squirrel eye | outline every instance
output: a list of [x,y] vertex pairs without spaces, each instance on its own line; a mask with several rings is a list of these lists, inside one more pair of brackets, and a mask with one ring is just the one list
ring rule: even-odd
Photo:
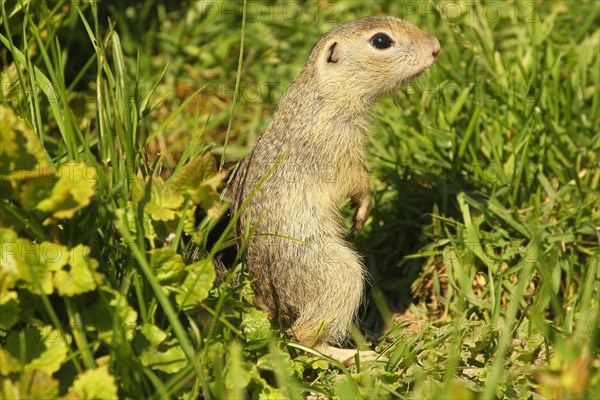
[[371,40],[371,44],[378,49],[384,49],[389,48],[392,44],[393,43],[389,36],[383,33],[379,33],[375,35],[374,35]]

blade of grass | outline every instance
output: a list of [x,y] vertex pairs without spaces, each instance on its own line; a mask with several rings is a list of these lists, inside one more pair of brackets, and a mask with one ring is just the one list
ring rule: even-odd
[[163,121],[159,125],[148,137],[145,142],[146,145],[149,144],[152,139],[159,133],[166,128],[166,126],[178,116],[182,111],[186,109],[188,104],[201,92],[206,88],[203,86],[197,90],[190,96],[171,114]]
[[196,374],[202,381],[206,381],[202,368],[185,330],[180,322],[174,309],[153,272],[145,256],[145,253],[135,245],[136,241],[131,235],[125,221],[115,221],[117,229],[128,244],[141,270],[152,289],[167,318],[180,345],[188,360],[192,366]]
[[235,108],[238,100],[240,83],[244,52],[244,48],[246,33],[246,24],[247,4],[247,0],[244,0],[242,8],[242,22],[240,44],[240,49],[238,61],[238,65],[236,77],[236,81],[233,100],[231,107],[231,111],[230,115],[224,143],[223,148],[223,155],[221,158],[219,169],[223,169],[223,167],[226,157],[226,152],[227,146],[229,142],[229,138],[233,123],[233,119],[235,114]]
[[512,340],[513,333],[518,327],[517,323],[518,321],[517,315],[520,307],[520,302],[529,284],[534,269],[541,255],[539,237],[535,234],[532,243],[532,255],[534,260],[531,259],[522,261],[523,267],[520,272],[517,286],[511,294],[511,298],[504,319],[502,333],[496,350],[494,354],[493,361],[485,384],[485,388],[482,397],[484,399],[492,399],[496,398],[497,385],[504,371],[505,357]]

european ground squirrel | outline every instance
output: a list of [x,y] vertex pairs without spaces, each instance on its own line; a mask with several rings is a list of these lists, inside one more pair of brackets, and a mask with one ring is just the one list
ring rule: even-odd
[[[300,74],[282,97],[272,122],[240,165],[233,184],[232,212],[242,211],[234,230],[235,235],[242,238],[247,231],[254,230],[248,244],[246,260],[252,278],[258,306],[268,312],[271,319],[280,319],[299,343],[310,345],[343,362],[351,363],[356,350],[333,347],[340,344],[346,336],[363,296],[366,274],[360,257],[344,239],[345,228],[339,208],[344,199],[349,198],[355,207],[354,226],[358,232],[364,227],[371,207],[369,178],[364,161],[370,110],[373,102],[419,76],[433,64],[440,50],[439,40],[406,22],[392,17],[378,16],[353,20],[332,29],[317,42]],[[242,205],[263,176],[267,176],[243,210]]]

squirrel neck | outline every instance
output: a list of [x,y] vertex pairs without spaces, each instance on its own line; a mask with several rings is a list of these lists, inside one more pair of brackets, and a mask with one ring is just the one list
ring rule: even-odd
[[368,127],[370,119],[371,104],[367,100],[352,96],[352,94],[339,89],[334,82],[323,83],[317,78],[314,70],[306,67],[299,76],[292,84],[282,98],[270,127],[271,131],[276,132],[280,139],[294,151],[301,151],[314,152],[315,148],[319,148],[320,155],[330,161],[339,157],[349,157],[362,159],[368,135]]

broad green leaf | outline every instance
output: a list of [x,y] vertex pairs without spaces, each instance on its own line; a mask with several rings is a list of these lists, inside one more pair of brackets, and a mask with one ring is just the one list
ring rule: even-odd
[[178,343],[168,345],[162,345],[158,347],[151,347],[144,351],[140,356],[140,362],[145,366],[170,374],[178,372],[189,364],[185,355]]
[[49,242],[33,243],[25,239],[19,238],[14,231],[7,229],[0,229],[0,239],[2,242],[2,251],[0,263],[2,275],[8,274],[7,281],[8,288],[12,287],[16,281],[22,280],[28,283],[33,293],[38,293],[37,283],[43,292],[47,294],[53,293],[52,279],[52,272],[59,270],[66,264],[69,257],[69,251],[64,246]]
[[14,367],[14,362],[22,358],[25,363],[24,369],[36,370],[40,370],[49,375],[51,375],[60,369],[67,356],[68,352],[66,344],[61,336],[66,334],[57,330],[50,326],[27,326],[24,331],[20,332],[14,330],[9,333],[6,340],[5,352],[1,355],[6,361],[7,368],[10,369]]
[[73,217],[77,211],[89,204],[96,191],[96,186],[97,174],[96,169],[83,163],[69,162],[60,166],[57,172],[59,178],[52,189],[50,197],[43,200],[38,203],[37,208],[42,211],[50,213],[56,218],[64,218],[68,219]]
[[188,208],[186,212],[186,216],[183,229],[186,234],[189,235],[196,244],[202,244],[206,231],[200,227],[200,221],[196,221],[196,211],[198,206],[194,205]]
[[0,140],[0,179],[18,180],[33,177],[37,178],[54,174],[54,168],[47,164],[44,150],[39,139],[33,130],[25,120],[15,115],[12,109],[0,104]]
[[54,274],[54,284],[59,293],[64,296],[72,296],[84,293],[96,289],[97,285],[102,279],[102,275],[95,272],[99,265],[98,261],[89,256],[90,250],[88,247],[80,244],[69,251],[69,262],[70,270],[61,269]]
[[454,399],[461,399],[468,400],[476,398],[476,393],[469,389],[466,383],[465,383],[460,380],[454,380],[451,385],[449,392],[449,398]]
[[220,196],[217,191],[217,186],[221,184],[222,178],[216,175],[199,185],[195,193],[196,200],[195,203],[199,205],[203,209],[204,209],[209,217],[218,217],[222,214],[223,206],[220,200]]
[[249,370],[249,366],[243,361],[242,352],[242,346],[236,342],[230,343],[224,374],[225,372],[225,386],[230,392],[231,390],[230,397],[235,398],[243,397],[243,389],[250,383],[251,377]]
[[350,378],[344,377],[336,382],[334,387],[334,391],[337,397],[341,399],[352,399],[361,398],[361,397],[355,382]]
[[179,292],[176,296],[176,301],[181,308],[185,309],[192,308],[202,302],[208,297],[208,293],[212,287],[216,276],[214,267],[209,259],[205,259],[186,267],[187,274],[181,287]]
[[66,397],[71,398],[111,400],[117,399],[117,388],[114,376],[111,375],[108,370],[108,366],[102,366],[95,369],[91,369],[84,372],[77,377],[68,391]]
[[265,383],[265,386],[263,386],[262,391],[259,393],[258,398],[260,400],[278,400],[282,399],[286,397],[282,391],[276,388],[274,388],[270,386]]
[[[465,335],[463,341],[463,351],[470,354],[467,356],[474,358],[479,354],[484,353],[486,349],[490,348],[497,342],[499,334],[498,327],[484,322],[478,322],[473,325],[468,334]],[[467,326],[467,323],[463,321],[463,325]]]
[[172,248],[161,248],[149,251],[150,257],[150,264],[160,282],[162,283],[169,282],[181,276],[182,271],[185,269],[185,264],[181,255],[176,253]]
[[1,244],[0,253],[0,265],[1,269],[12,276],[20,276],[24,262],[21,253],[20,243],[18,242],[19,238],[16,232],[11,229],[0,228],[0,240]]
[[144,206],[144,211],[149,214],[152,219],[156,221],[169,221],[175,219],[180,212],[179,209],[183,203],[184,197],[174,189],[167,185],[165,183],[159,176],[151,180],[151,196],[150,201]]
[[128,304],[126,296],[115,290],[109,290],[115,296],[108,304],[115,309],[119,319],[119,324],[118,328],[121,329],[121,339],[125,340],[129,340],[133,337],[130,336],[136,327],[136,325],[138,314],[136,310]]
[[[18,301],[15,299],[17,295],[14,291],[8,292],[13,298],[5,299],[0,297],[0,327],[4,330],[8,330],[12,328],[18,321],[20,312],[21,312]],[[0,272],[0,279],[2,279],[2,276]]]
[[518,326],[517,330],[516,337],[523,340],[516,340],[513,342],[512,349],[510,356],[512,362],[516,364],[522,363],[522,365],[533,365],[539,354],[540,349],[544,343],[544,337],[533,322],[526,319]]
[[249,311],[243,314],[241,327],[247,342],[252,348],[259,348],[268,344],[271,337],[271,325],[267,315],[265,312],[255,309],[250,309]]
[[3,303],[11,299],[17,300],[17,293],[10,289],[13,289],[23,267],[23,264],[20,259],[18,251],[17,235],[13,230],[9,229],[0,228],[0,303]]
[[[15,283],[17,279],[16,275],[12,273],[9,269],[0,264],[0,304],[4,303],[11,300],[17,300],[18,298],[17,292],[11,289],[15,287]],[[1,256],[4,257],[4,255]]]
[[58,398],[59,390],[59,381],[53,378],[51,375],[39,370],[27,369],[22,377],[22,381],[25,384],[20,384],[21,382],[16,382],[14,387],[23,390],[20,394],[21,398],[28,399],[53,399]]
[[[116,210],[116,214],[118,219],[123,224],[126,218],[128,230],[133,233],[137,233],[137,226],[136,221],[137,217],[133,205],[130,201],[127,208],[120,208]],[[152,224],[152,220],[147,213],[143,213],[143,222],[144,232],[145,238],[149,240],[152,247],[154,247],[154,242],[158,236]],[[124,245],[128,248],[127,244]]]
[[329,362],[324,359],[319,359],[321,358],[314,360],[311,364],[311,368],[314,370],[320,370],[327,371],[325,370],[329,369]]
[[222,184],[226,177],[226,174],[217,170],[215,159],[210,152],[193,160],[180,170],[178,174],[173,179],[173,187],[180,193],[189,195],[193,203],[199,205],[206,211],[209,216],[217,217],[221,214],[222,206],[217,189]]
[[168,338],[167,334],[155,325],[148,324],[144,324],[140,329],[140,331],[149,342],[151,345],[158,346]]
[[192,195],[192,199],[196,200],[193,196],[199,184],[213,176],[217,173],[217,168],[215,159],[213,155],[209,153],[207,153],[202,156],[194,159],[188,163],[177,173],[173,179],[173,187],[180,192]]
[[51,375],[60,369],[68,354],[67,344],[60,337],[61,333],[56,330],[47,328],[43,331],[44,345],[47,347],[41,355],[30,362],[26,367],[26,369],[42,371],[49,375]]
[[[18,243],[23,250],[23,258],[25,262],[21,271],[20,278],[27,282],[31,288],[30,290],[34,293],[39,293],[37,284],[45,294],[52,294],[54,290],[52,283],[52,269],[50,269],[48,264],[44,263],[45,258],[40,256],[43,246],[28,241],[24,239],[19,239]],[[63,254],[68,254],[68,252],[65,248],[61,246],[61,259]],[[32,275],[31,271],[33,271],[35,278]]]
[[211,365],[222,364],[223,359],[225,356],[227,350],[224,341],[215,341],[208,344],[207,343],[208,349],[206,352],[206,358],[205,362],[208,363],[205,365]]
[[140,355],[139,359],[142,364],[153,369],[169,373],[176,373],[186,366],[188,362],[182,349],[176,341],[166,344],[167,334],[154,325],[146,324],[139,330],[145,340],[143,340],[137,335],[135,342],[136,348]]
[[291,359],[290,354],[278,348],[273,344],[269,349],[269,353],[259,358],[256,363],[257,367],[263,370],[267,370],[274,371],[280,375],[290,377],[294,375],[295,369],[295,364]]
[[20,369],[20,364],[18,358],[14,356],[4,348],[0,346],[0,375],[6,376],[14,372],[18,372]]
[[104,286],[100,288],[104,293],[94,304],[86,306],[86,312],[82,314],[83,323],[87,331],[96,331],[99,337],[102,341],[111,345],[129,342],[133,339],[137,326],[137,312],[127,303],[127,299],[118,291]]
[[53,189],[58,180],[56,176],[52,175],[47,177],[32,179],[27,179],[20,187],[19,199],[23,207],[27,211],[31,211],[35,210],[40,202],[50,197]]

